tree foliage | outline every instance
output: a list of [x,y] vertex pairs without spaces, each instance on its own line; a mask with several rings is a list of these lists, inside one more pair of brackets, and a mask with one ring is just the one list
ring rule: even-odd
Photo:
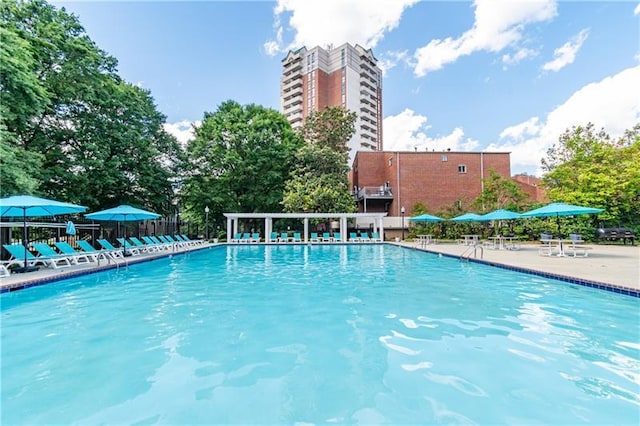
[[354,123],[357,115],[347,111],[340,107],[328,107],[321,111],[314,112],[308,116],[300,132],[305,139],[306,144],[296,153],[296,167],[291,176],[291,180],[287,182],[285,194],[282,203],[286,212],[355,212],[355,205],[350,190],[347,174],[350,169],[348,162],[348,142],[355,131]]
[[300,132],[303,138],[307,143],[316,144],[322,147],[328,147],[339,153],[348,154],[349,150],[348,142],[355,131],[355,122],[357,117],[356,113],[346,110],[341,107],[331,106],[318,111],[314,111],[306,117],[304,125],[300,128]]
[[162,130],[164,116],[159,113],[149,92],[125,82],[117,75],[117,61],[98,48],[85,33],[77,18],[40,0],[25,2],[3,0],[0,6],[2,48],[0,52],[0,96],[2,107],[2,120],[0,127],[2,134],[2,194],[35,193],[85,205],[93,209],[108,207],[121,203],[142,205],[160,212],[166,212],[173,196],[176,160],[181,158],[177,141]]
[[472,209],[481,212],[488,212],[499,209],[504,209],[518,211],[528,197],[517,184],[513,180],[508,177],[503,177],[490,168],[488,177],[483,180],[483,189],[481,193],[471,204]]
[[296,168],[292,175],[292,179],[287,182],[283,203],[285,212],[323,212],[334,213],[355,211],[353,196],[349,192],[349,184],[347,176],[349,169],[346,163],[345,156],[329,147],[312,144],[301,147],[296,156]]
[[640,123],[627,131],[620,139],[614,139],[602,130],[596,131],[592,123],[585,126],[578,126],[566,131],[548,151],[543,163],[546,173],[543,177],[543,182],[550,200],[606,209],[598,216],[613,226],[630,226],[640,224],[640,149]]
[[244,106],[234,101],[226,101],[213,113],[205,113],[203,123],[195,130],[195,138],[188,146],[189,163],[181,195],[188,215],[195,219],[202,217],[205,207],[209,206],[211,220],[220,224],[223,212],[282,212],[281,202],[286,181],[293,167],[295,151],[303,144],[284,116],[277,111],[253,104]]

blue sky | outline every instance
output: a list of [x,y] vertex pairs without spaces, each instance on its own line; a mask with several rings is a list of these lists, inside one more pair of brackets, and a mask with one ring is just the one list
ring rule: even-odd
[[167,129],[184,141],[189,135],[190,124],[201,120],[205,111],[212,112],[225,100],[232,99],[242,103],[255,103],[278,109],[281,62],[289,48],[355,42],[372,49],[384,71],[383,88],[384,150],[486,150],[511,152],[512,173],[540,174],[540,159],[566,128],[591,122],[617,136],[640,121],[640,2],[622,1],[485,0],[448,2],[405,0],[281,0],[277,1],[206,1],[184,2],[144,1],[132,2],[56,1],[51,3],[77,15],[94,43],[119,60],[120,76],[151,91],[160,110],[167,116]]

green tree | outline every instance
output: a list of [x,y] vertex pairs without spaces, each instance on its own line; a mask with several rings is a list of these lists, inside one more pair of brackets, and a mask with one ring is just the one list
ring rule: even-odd
[[285,195],[282,202],[285,212],[325,212],[329,213],[348,212],[355,212],[355,206],[353,197],[349,192],[349,183],[347,177],[349,169],[345,160],[345,155],[335,151],[329,147],[312,144],[303,146],[296,155],[296,168],[292,175],[292,179],[286,183]]
[[357,116],[355,113],[336,106],[331,106],[318,111],[314,111],[306,117],[304,125],[300,128],[300,132],[304,140],[308,143],[328,147],[339,153],[348,154],[349,150],[348,142],[355,131],[355,123]]
[[518,184],[508,177],[503,177],[490,168],[488,177],[483,180],[483,189],[481,193],[471,204],[472,209],[482,212],[489,212],[498,209],[518,210],[527,198],[527,196],[518,185]]
[[350,169],[348,162],[348,142],[355,131],[355,124],[356,114],[347,111],[340,107],[328,107],[323,110],[311,113],[306,119],[300,133],[305,139],[306,144],[299,150],[296,156],[296,168],[291,175],[291,179],[287,184],[285,194],[282,201],[285,212],[355,212],[355,204],[350,191],[347,174]]
[[186,214],[193,219],[202,218],[205,206],[210,207],[210,221],[212,225],[221,223],[223,212],[280,212],[285,183],[293,167],[295,151],[303,144],[284,116],[277,111],[253,104],[244,106],[234,101],[226,101],[213,113],[205,113],[203,123],[195,130],[195,139],[190,142],[187,149],[189,161],[181,195]]
[[[177,141],[162,130],[164,116],[157,111],[150,93],[125,82],[117,75],[117,61],[98,48],[85,33],[77,18],[40,0],[24,2],[2,0],[0,11],[3,44],[0,55],[0,68],[3,72],[1,90],[3,129],[2,164],[3,192],[26,191],[82,204],[94,208],[109,207],[122,202],[141,204],[165,213],[172,198],[175,179],[174,162],[167,159],[180,158]],[[5,46],[4,40],[12,41],[9,48]],[[26,169],[27,173],[19,173],[20,168]]]
[[604,130],[596,131],[592,123],[585,126],[578,126],[566,131],[548,151],[542,162],[543,168],[546,172],[542,179],[550,200],[606,209],[598,216],[613,225],[624,225],[628,226],[640,224],[640,144],[640,123],[626,131],[623,137],[613,140]]

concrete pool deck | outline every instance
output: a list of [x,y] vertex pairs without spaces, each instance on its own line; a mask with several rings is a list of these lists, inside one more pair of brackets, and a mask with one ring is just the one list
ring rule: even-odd
[[[496,250],[486,247],[477,250],[477,258],[471,256],[470,261],[480,261],[498,266],[517,269],[522,269],[564,278],[574,278],[578,280],[599,283],[636,292],[640,291],[640,246],[610,245],[589,244],[588,257],[574,257],[570,255],[564,257],[550,256],[543,256],[539,254],[539,244],[534,243],[522,244],[520,250]],[[470,247],[453,243],[442,243],[421,245],[414,242],[401,242],[396,244],[404,247],[452,256],[460,257]]]
[[[593,283],[596,288],[599,284],[620,289],[637,296],[640,291],[640,246],[606,245],[592,244],[587,257],[568,257],[542,256],[538,253],[538,244],[523,244],[519,250],[494,250],[486,247],[482,248],[482,259],[478,248],[477,258],[471,257],[470,261],[481,262],[500,267],[568,280],[574,279],[582,282]],[[104,270],[120,268],[139,263],[192,251],[206,249],[217,245],[207,244],[185,249],[177,249],[172,252],[153,253],[130,257],[115,264],[103,261],[98,264],[94,262],[57,269],[41,268],[37,271],[21,274],[14,274],[0,278],[0,292],[10,291]],[[468,246],[451,243],[428,244],[423,246],[413,242],[392,243],[407,248],[461,258]]]

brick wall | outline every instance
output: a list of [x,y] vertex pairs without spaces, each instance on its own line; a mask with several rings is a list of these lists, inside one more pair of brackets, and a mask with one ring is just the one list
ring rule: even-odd
[[[390,216],[400,216],[400,210],[403,205],[406,210],[406,216],[411,216],[413,205],[418,202],[425,204],[429,212],[434,213],[444,208],[453,207],[459,202],[463,211],[467,209],[470,202],[479,196],[482,190],[481,179],[488,177],[490,168],[502,176],[510,177],[510,153],[448,152],[369,152],[359,151],[354,161],[352,178],[354,186],[362,187],[369,186],[380,186],[388,182],[393,192],[393,200],[386,207]],[[380,211],[381,206],[369,203],[366,211]]]

